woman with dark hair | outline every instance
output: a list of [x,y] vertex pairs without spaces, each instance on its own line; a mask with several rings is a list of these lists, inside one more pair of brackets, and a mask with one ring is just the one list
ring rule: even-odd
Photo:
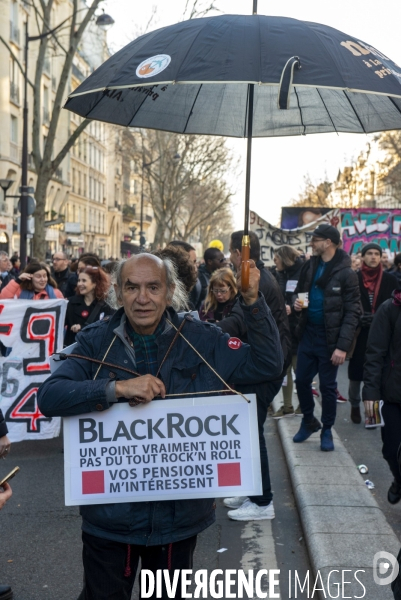
[[196,282],[197,278],[197,273],[196,268],[190,258],[189,253],[177,245],[170,245],[170,244],[163,249],[151,253],[162,259],[167,258],[172,261],[176,268],[178,277],[185,287],[187,294],[189,294]]
[[67,308],[65,323],[67,330],[65,338],[65,345],[68,346],[74,343],[76,334],[84,327],[98,320],[102,320],[105,316],[113,314],[115,312],[105,301],[110,285],[108,276],[103,271],[100,267],[87,266],[83,271],[79,273],[76,295],[69,298],[69,302]]
[[236,301],[238,291],[235,279],[232,271],[228,268],[223,268],[215,271],[211,276],[207,295],[199,310],[199,316],[202,321],[214,322],[218,322],[229,316]]
[[0,299],[18,299],[25,300],[29,299],[36,300],[45,300],[59,298],[63,298],[62,293],[57,288],[57,284],[51,276],[46,264],[32,260],[26,267],[16,280],[10,281],[8,285],[4,287],[0,294]]

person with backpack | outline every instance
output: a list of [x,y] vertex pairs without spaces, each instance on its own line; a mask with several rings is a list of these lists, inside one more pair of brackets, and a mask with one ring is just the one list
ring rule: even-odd
[[394,479],[388,491],[388,501],[392,504],[398,503],[401,498],[401,475],[399,461],[399,457],[401,445],[401,287],[393,292],[393,297],[382,304],[375,315],[369,332],[363,376],[364,386],[362,391],[366,414],[373,418],[375,414],[375,402],[383,401],[381,412],[384,425],[381,429],[383,445],[382,449],[383,457],[387,462]]

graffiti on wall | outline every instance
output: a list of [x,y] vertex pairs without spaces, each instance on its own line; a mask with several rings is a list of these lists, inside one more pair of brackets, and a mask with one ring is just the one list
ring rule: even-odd
[[393,254],[401,253],[401,209],[375,209],[359,209],[341,210],[341,227],[342,231],[343,247],[345,251],[351,254],[356,253],[367,243],[372,242],[378,243],[383,249]]

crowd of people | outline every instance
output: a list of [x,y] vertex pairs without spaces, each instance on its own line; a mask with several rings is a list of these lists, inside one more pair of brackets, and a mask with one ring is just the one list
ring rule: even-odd
[[[186,242],[174,241],[162,250],[136,255],[124,261],[102,261],[89,252],[72,261],[63,251],[54,254],[51,265],[32,259],[21,272],[17,256],[11,262],[5,252],[0,252],[1,285],[0,299],[43,299],[66,298],[65,346],[77,342],[77,353],[103,361],[106,352],[108,364],[115,364],[118,374],[77,358],[66,361],[40,388],[38,396],[39,408],[45,416],[76,415],[90,411],[107,410],[116,402],[144,403],[169,393],[196,392],[218,389],[209,368],[237,392],[256,394],[262,482],[261,496],[225,498],[229,519],[240,521],[271,519],[275,517],[264,426],[269,413],[276,419],[301,416],[293,442],[299,444],[320,431],[320,449],[326,453],[334,450],[333,432],[338,402],[346,400],[338,393],[337,376],[339,366],[348,360],[350,416],[353,424],[370,428],[381,426],[384,455],[394,479],[388,492],[388,501],[394,504],[401,499],[400,453],[401,449],[401,253],[390,266],[388,254],[376,243],[366,243],[358,254],[350,256],[341,248],[340,232],[332,225],[320,224],[311,234],[312,257],[302,255],[290,246],[279,246],[274,255],[275,268],[267,268],[261,259],[260,239],[250,231],[250,284],[247,291],[240,288],[242,230],[231,234],[228,257],[218,248],[207,248],[199,266],[195,249]],[[191,568],[197,534],[214,522],[214,503],[209,499],[126,504],[85,506],[82,512],[85,583],[80,599],[130,598],[139,559],[144,568]],[[8,453],[10,447],[6,425],[0,411],[0,456]],[[129,357],[139,376],[134,378],[118,368],[123,358]],[[284,404],[274,413],[270,406],[282,387]],[[204,361],[191,361],[187,340],[194,345]],[[321,421],[315,416],[315,398],[321,391]],[[0,509],[12,492],[9,486],[0,497]],[[234,352],[227,342],[233,337],[242,343]],[[181,516],[179,525],[173,520],[178,511]],[[315,376],[319,376],[319,392],[315,387]],[[184,328],[185,338],[175,333]],[[364,420],[361,411],[362,399],[365,407]],[[163,357],[159,348],[167,348]],[[1,347],[4,356],[9,350]]]

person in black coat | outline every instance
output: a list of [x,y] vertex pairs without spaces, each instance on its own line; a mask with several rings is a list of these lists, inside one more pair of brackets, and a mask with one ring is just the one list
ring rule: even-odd
[[[264,434],[264,426],[268,409],[274,398],[280,390],[284,376],[291,361],[291,338],[284,300],[277,282],[275,278],[260,259],[260,242],[256,232],[250,232],[250,257],[255,263],[260,272],[259,290],[263,295],[275,321],[279,332],[284,361],[283,371],[278,378],[255,385],[243,385],[237,387],[244,393],[256,393],[257,399],[257,407],[259,442],[261,462],[262,486],[262,495],[248,498],[240,497],[228,498],[224,500],[225,506],[232,509],[229,513],[229,517],[234,520],[257,520],[274,518],[267,507],[273,506],[267,450]],[[241,307],[237,300],[230,315],[219,322],[219,327],[226,333],[243,341],[247,341],[247,330]],[[232,232],[230,243],[230,260],[237,272],[240,273],[242,260],[241,255],[241,250],[243,231]]]
[[[349,389],[349,400],[351,404],[351,419],[353,423],[359,424],[361,420],[360,404],[361,400],[360,387],[363,380],[363,372],[366,349],[369,332],[376,311],[383,302],[391,297],[393,290],[397,288],[397,279],[391,274],[384,271],[381,262],[382,249],[377,243],[368,243],[362,249],[362,257],[361,270],[357,272],[363,312],[359,320],[359,326],[355,346],[348,367]],[[369,416],[365,417],[369,422]]]
[[363,377],[364,386],[362,394],[367,415],[373,413],[373,402],[383,400],[382,414],[384,425],[381,430],[383,445],[383,455],[391,470],[394,480],[388,492],[388,499],[390,503],[395,504],[401,499],[401,474],[399,461],[400,457],[401,435],[401,289],[397,289],[393,294],[393,299],[385,300],[376,313],[369,331]]
[[285,386],[283,382],[283,399],[284,403],[277,412],[273,414],[273,418],[277,419],[282,417],[291,416],[295,414],[302,414],[299,407],[295,412],[292,404],[293,388],[293,383],[292,370],[296,370],[298,342],[295,331],[298,320],[294,312],[292,305],[293,297],[304,262],[297,251],[289,245],[284,245],[275,250],[274,260],[276,267],[276,273],[275,275],[285,301],[285,305],[289,323],[291,336],[291,360],[286,373],[287,380]]
[[109,278],[100,267],[87,267],[78,275],[77,294],[69,299],[66,313],[65,324],[67,329],[65,337],[65,347],[74,343],[76,334],[87,325],[99,320],[115,312],[105,301],[110,285]]
[[[307,307],[303,299],[297,298],[294,303],[294,310],[299,314],[299,323],[296,330],[299,341],[296,375],[296,386],[303,417],[300,429],[293,439],[294,443],[302,443],[321,428],[321,451],[334,451],[334,445],[331,429],[335,422],[337,401],[336,380],[338,367],[343,364],[354,340],[360,313],[360,295],[357,275],[351,268],[351,259],[340,247],[340,233],[336,228],[328,224],[321,224],[313,231],[311,242],[314,255],[303,265],[295,293],[309,294]],[[322,396],[322,426],[314,416],[314,401],[311,386],[313,379],[319,373],[320,389]]]

